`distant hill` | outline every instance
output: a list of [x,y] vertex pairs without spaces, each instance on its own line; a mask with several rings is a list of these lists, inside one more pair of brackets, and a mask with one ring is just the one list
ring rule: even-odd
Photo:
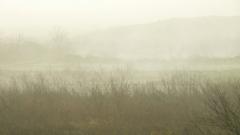
[[209,16],[210,17],[190,18],[175,18],[167,20],[159,21],[154,23],[124,26],[115,27],[103,30],[96,31],[88,34],[81,38],[77,41],[79,53],[88,53],[93,54],[99,56],[107,56],[125,58],[146,58],[159,57],[163,58],[176,57],[187,57],[193,55],[212,56],[216,57],[221,56],[228,56],[235,55],[240,53],[240,16],[231,17],[227,17]]

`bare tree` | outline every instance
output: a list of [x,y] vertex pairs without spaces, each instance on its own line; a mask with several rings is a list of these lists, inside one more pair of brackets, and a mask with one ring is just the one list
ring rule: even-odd
[[5,44],[6,40],[5,41],[4,35],[5,33],[4,32],[0,30],[0,47]]
[[27,42],[27,38],[25,36],[22,32],[17,32],[16,34],[8,39],[8,42],[11,44],[9,45],[13,45],[12,46],[16,51],[18,49]]
[[67,32],[62,28],[60,27],[54,27],[52,30],[51,35],[51,39],[54,44],[58,46],[63,44],[66,40],[67,36]]
[[237,135],[240,135],[240,82],[236,79],[232,84],[232,81],[231,81],[219,84],[220,83],[208,82],[207,82],[205,86],[202,87],[204,97],[203,98],[203,102],[206,106],[206,111],[204,114],[200,115],[200,118],[204,125],[216,127],[226,132]]
[[53,44],[53,50],[52,50],[54,54],[58,57],[63,56],[67,53],[68,53],[68,47],[66,43],[67,41],[67,31],[60,27],[54,27],[51,32],[51,40]]

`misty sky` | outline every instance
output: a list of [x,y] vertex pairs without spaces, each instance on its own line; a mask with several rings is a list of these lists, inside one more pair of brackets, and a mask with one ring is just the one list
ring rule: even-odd
[[0,0],[0,28],[8,30],[15,29],[21,29],[19,30],[37,28],[40,30],[55,26],[60,26],[71,30],[92,29],[105,28],[120,25],[136,24],[154,22],[159,20],[177,17],[194,17],[214,15],[225,16],[231,16],[240,15],[240,0]]

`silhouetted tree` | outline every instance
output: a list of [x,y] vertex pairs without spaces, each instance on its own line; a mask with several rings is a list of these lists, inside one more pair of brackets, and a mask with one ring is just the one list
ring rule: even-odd
[[216,127],[231,134],[240,135],[240,84],[239,79],[234,81],[217,84],[213,82],[207,82],[203,88],[204,97],[203,98],[203,102],[206,106],[206,111],[202,116],[201,114],[201,119],[204,125],[206,125]]
[[55,27],[52,29],[51,36],[51,40],[53,44],[53,50],[52,50],[54,54],[58,57],[63,56],[68,52],[68,47],[66,41],[67,43],[67,35],[68,35],[66,31],[67,30],[62,29],[64,28],[59,27]]

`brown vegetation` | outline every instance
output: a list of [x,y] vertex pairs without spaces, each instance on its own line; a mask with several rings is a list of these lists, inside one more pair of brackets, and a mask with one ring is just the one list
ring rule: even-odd
[[39,135],[111,135],[172,135],[189,135],[230,134],[240,135],[240,82],[236,79],[224,79],[216,81],[204,79],[199,73],[177,71],[173,74],[163,75],[159,81],[140,83],[136,83],[130,79],[130,72],[117,71],[106,75],[100,74],[96,74],[92,79],[85,81],[78,77],[67,78],[56,75],[46,75],[39,73],[32,75],[23,75],[10,78],[5,82],[1,82],[0,89],[0,134],[13,135],[13,134],[24,135],[30,134]]

